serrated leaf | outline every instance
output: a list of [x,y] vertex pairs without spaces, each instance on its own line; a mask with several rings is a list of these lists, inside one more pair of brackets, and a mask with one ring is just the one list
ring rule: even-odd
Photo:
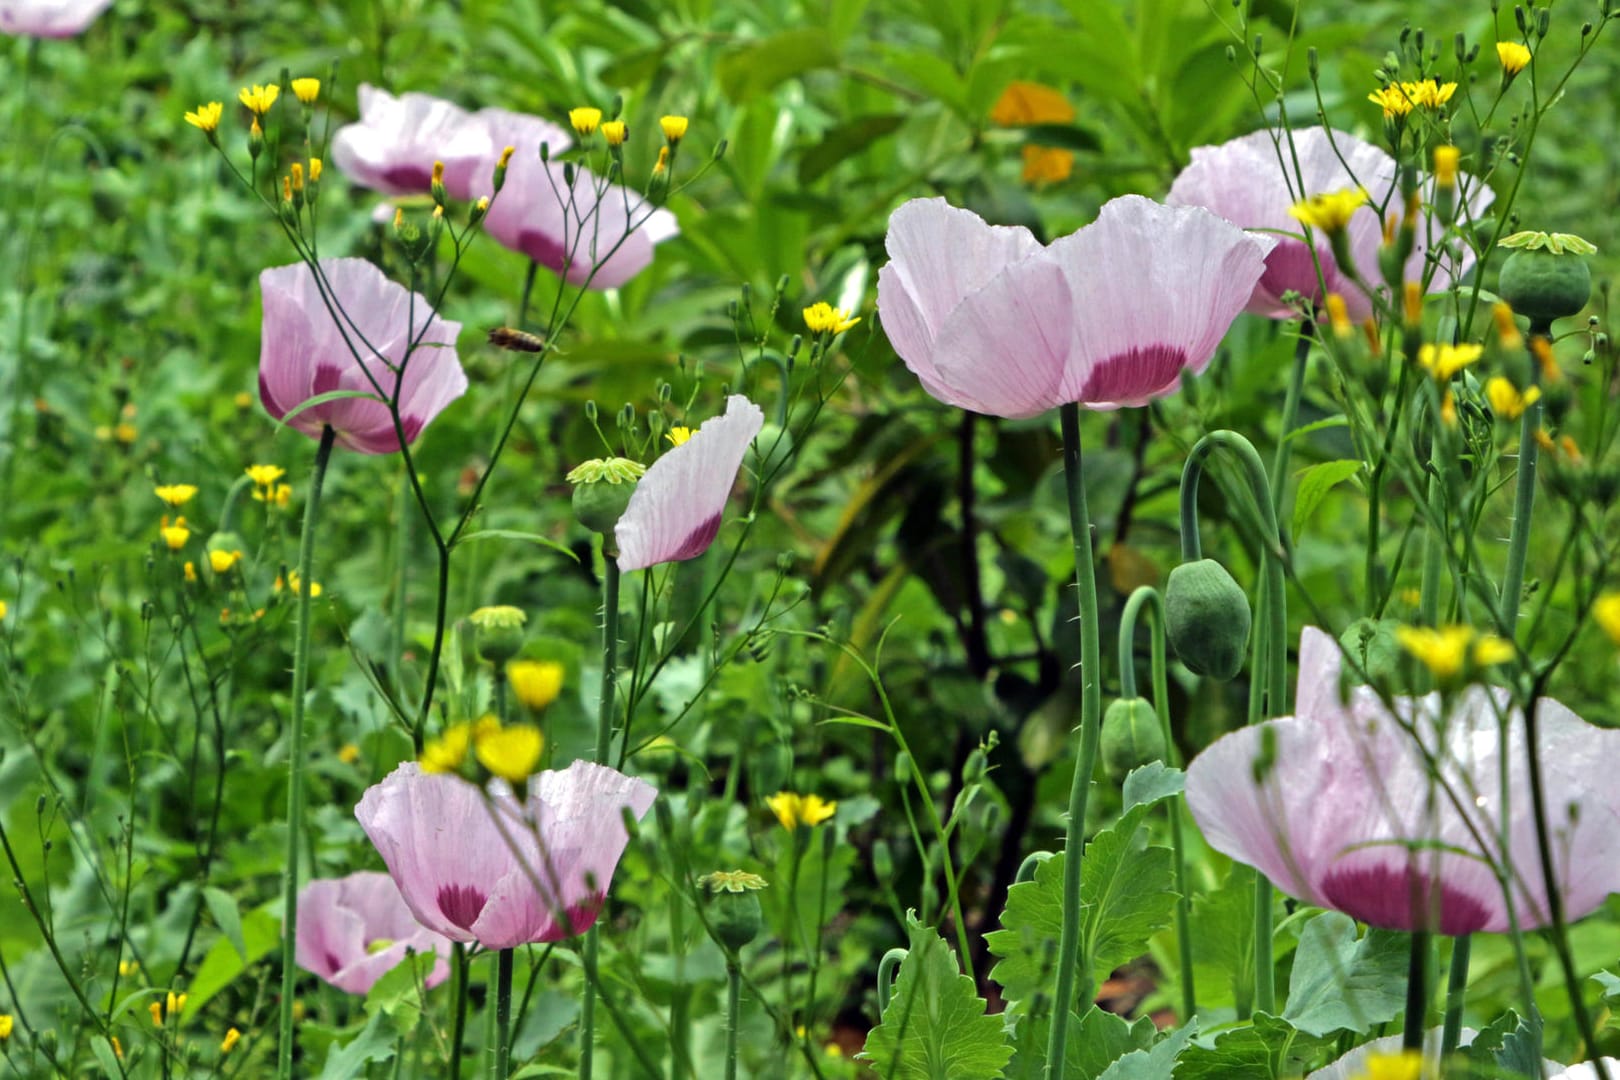
[[1484,1066],[1487,1075],[1532,1076],[1541,1074],[1541,1060],[1537,1053],[1538,1041],[1536,1023],[1522,1021],[1515,1011],[1510,1010],[1477,1034],[1471,1043],[1457,1052],[1463,1059],[1473,1064]]
[[319,1080],[352,1080],[363,1073],[366,1065],[373,1062],[388,1060],[393,1057],[399,1034],[392,1018],[382,1012],[372,1014],[364,1030],[348,1044],[331,1049]]
[[[1087,846],[1081,887],[1083,945],[1093,985],[1123,962],[1143,954],[1151,937],[1170,923],[1176,898],[1173,891],[1172,854],[1167,848],[1137,845],[1137,836],[1148,807],[1139,805],[1127,812],[1114,827],[1097,834]],[[1062,921],[1062,881],[1064,856],[1061,852],[1039,865],[1032,880],[1011,887],[1002,917],[1002,928],[985,936],[991,952],[1000,959],[991,973],[1008,1001],[1023,1001],[1050,988]]]
[[[1083,1018],[1071,1010],[1068,1017],[1069,1028],[1065,1044],[1065,1063],[1060,1075],[1067,1080],[1095,1080],[1123,1055],[1150,1047],[1157,1033],[1151,1020],[1143,1016],[1133,1023],[1113,1013],[1091,1005]],[[1017,1020],[1016,1055],[1005,1072],[1009,1080],[1034,1080],[1043,1076],[1050,1029],[1050,1016],[1034,1018],[1023,1016]]]
[[879,1075],[897,1080],[986,1080],[1000,1076],[1012,1053],[1001,1017],[986,1014],[986,1003],[978,997],[972,980],[960,973],[956,959],[940,935],[908,914],[909,948],[879,1025],[870,1032],[860,1058],[869,1062]]
[[1128,1053],[1112,1064],[1096,1080],[1159,1080],[1172,1075],[1179,1057],[1197,1033],[1197,1019],[1194,1018],[1172,1032],[1149,1048]]
[[1317,464],[1302,471],[1296,494],[1292,522],[1293,531],[1297,536],[1304,524],[1318,508],[1332,487],[1358,474],[1364,465],[1360,460],[1337,460]]
[[1217,1035],[1211,1045],[1188,1045],[1178,1058],[1174,1074],[1177,1080],[1230,1080],[1239,1076],[1247,1080],[1274,1080],[1297,1077],[1325,1044],[1324,1040],[1299,1032],[1284,1020],[1264,1013],[1256,1013],[1251,1024],[1229,1029]]
[[1185,776],[1182,771],[1168,766],[1162,761],[1154,761],[1132,770],[1127,776],[1122,787],[1122,799],[1124,808],[1128,810],[1138,806],[1150,806],[1166,798],[1182,793],[1185,786]]
[[[1193,901],[1190,920],[1195,975],[1200,1009],[1253,1001],[1253,945],[1254,941],[1253,876],[1247,867],[1233,866],[1219,889],[1196,896]],[[1211,988],[1225,986],[1224,995]]]
[[1312,918],[1304,927],[1295,954],[1284,1016],[1297,1030],[1320,1036],[1343,1030],[1363,1034],[1373,1026],[1394,1018],[1404,1006],[1404,974],[1408,965],[1408,935],[1372,928],[1358,940],[1355,920],[1341,913],[1329,911]]
[[247,953],[238,906],[235,899],[219,888],[210,886],[202,890],[205,903],[217,927],[234,948],[241,959],[246,963]]

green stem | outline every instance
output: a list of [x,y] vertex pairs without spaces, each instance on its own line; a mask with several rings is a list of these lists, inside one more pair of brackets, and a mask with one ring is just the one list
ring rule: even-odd
[[[1506,635],[1512,636],[1519,615],[1531,528],[1539,447],[1535,437],[1541,427],[1542,405],[1539,400],[1527,407],[1522,415],[1513,519],[1510,534],[1507,562],[1501,594]],[[1532,342],[1537,336],[1546,337],[1550,334],[1550,324],[1534,321],[1529,329]],[[1538,365],[1532,364],[1533,384],[1540,381],[1534,377]]]
[[454,1009],[450,1050],[450,1080],[460,1080],[465,1036],[468,1002],[469,965],[466,945],[457,941],[453,946],[452,964]]
[[1454,939],[1449,968],[1446,1004],[1441,1049],[1442,1057],[1449,1056],[1457,1047],[1459,1041],[1464,1008],[1471,949],[1471,935],[1465,934]]
[[1286,393],[1279,440],[1275,451],[1271,473],[1273,479],[1272,504],[1274,513],[1281,515],[1288,468],[1293,442],[1290,437],[1296,425],[1310,350],[1313,342],[1314,328],[1311,319],[1304,319],[1299,326],[1293,364]]
[[1058,1080],[1062,1073],[1068,1025],[1066,1021],[1075,996],[1077,969],[1090,961],[1081,956],[1081,869],[1083,856],[1086,809],[1098,742],[1101,706],[1100,691],[1100,641],[1093,551],[1082,469],[1078,405],[1067,402],[1060,407],[1064,470],[1074,555],[1080,625],[1082,681],[1080,739],[1069,798],[1064,850],[1063,909],[1051,1027],[1046,1064],[1046,1080]]
[[404,702],[403,686],[404,656],[407,629],[408,552],[410,541],[410,490],[408,481],[402,480],[396,499],[395,568],[392,602],[392,617],[389,661],[395,694]]
[[507,1080],[510,1070],[511,1048],[511,1005],[514,962],[514,951],[511,947],[499,950],[497,957],[497,978],[495,1012],[496,1038],[495,1045],[494,1080]]
[[1409,936],[1409,963],[1403,1034],[1403,1049],[1421,1051],[1423,1047],[1428,997],[1427,971],[1430,948],[1430,934],[1425,931],[1414,931]]
[[725,1080],[736,1080],[737,1072],[741,979],[740,967],[735,954],[728,957],[727,964],[728,992],[727,990]]
[[299,586],[296,593],[295,644],[290,728],[286,865],[284,879],[282,974],[277,1075],[280,1080],[291,1080],[294,1048],[293,1004],[297,970],[296,959],[297,909],[300,849],[304,836],[304,751],[305,701],[309,682],[310,614],[314,566],[314,537],[325,475],[337,433],[329,424],[323,428],[314,462],[301,533],[298,562]]
[[[603,534],[603,604],[602,671],[594,761],[598,764],[605,764],[609,755],[617,680],[616,672],[619,624],[620,573],[616,560],[617,553],[610,534]],[[581,1046],[578,1076],[582,1080],[590,1080],[593,1070],[595,1006],[596,991],[593,978],[585,987],[581,1013]],[[586,933],[583,945],[584,961],[591,972],[595,971],[598,954],[598,927],[594,924]]]

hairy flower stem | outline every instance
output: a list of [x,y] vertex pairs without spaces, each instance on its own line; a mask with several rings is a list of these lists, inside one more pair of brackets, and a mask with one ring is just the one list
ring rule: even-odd
[[[617,551],[611,534],[603,534],[603,551],[602,672],[594,762],[605,765],[609,756],[617,679],[616,672],[619,626],[620,572],[616,561]],[[593,1070],[594,1030],[596,995],[594,982],[588,982],[585,988],[581,1011],[581,1047],[578,1073],[580,1080],[590,1080]],[[589,970],[595,971],[598,955],[597,925],[593,925],[586,933],[583,944],[584,960]]]
[[1275,451],[1271,472],[1272,482],[1272,510],[1280,517],[1286,487],[1285,483],[1293,442],[1290,436],[1296,426],[1309,355],[1314,336],[1314,324],[1309,318],[1300,322],[1289,382],[1287,387],[1278,444]]
[[325,475],[336,437],[336,430],[329,425],[323,427],[315,457],[299,545],[292,700],[288,758],[289,767],[286,866],[284,871],[282,966],[277,1075],[280,1080],[292,1080],[294,1040],[293,1006],[295,1001],[297,912],[300,848],[304,838],[304,753],[305,699],[308,691],[310,654],[310,613],[314,566],[314,538]]
[[[1535,437],[1541,427],[1542,405],[1539,400],[1527,406],[1522,416],[1517,464],[1514,509],[1502,589],[1502,615],[1506,636],[1513,636],[1520,610],[1532,520],[1539,446]],[[1550,324],[1533,322],[1529,329],[1532,342],[1537,336],[1546,337],[1550,334]],[[1533,383],[1537,366],[1532,363]]]
[[[1177,758],[1169,715],[1163,598],[1152,586],[1139,586],[1129,597],[1122,613],[1119,637],[1119,662],[1122,699],[1137,696],[1133,658],[1136,623],[1142,608],[1148,607],[1153,615],[1150,627],[1153,703],[1165,743],[1166,764],[1175,765]],[[1186,863],[1183,843],[1181,810],[1184,796],[1174,796],[1165,801],[1174,861],[1174,878],[1177,895],[1176,931],[1180,971],[1182,1024],[1196,1014],[1196,996],[1190,923],[1190,894],[1186,880]]]
[[469,996],[469,966],[466,944],[455,942],[452,951],[452,994],[454,1005],[450,1051],[450,1080],[460,1080]]
[[1074,554],[1080,626],[1082,682],[1080,738],[1069,798],[1064,850],[1063,909],[1052,1018],[1045,1073],[1047,1080],[1058,1080],[1062,1076],[1068,1026],[1067,1018],[1075,997],[1077,969],[1090,960],[1081,956],[1081,879],[1086,809],[1099,738],[1100,716],[1100,640],[1093,550],[1082,468],[1078,405],[1066,402],[1059,408],[1063,442],[1063,460]]
[[1403,1049],[1421,1051],[1423,1046],[1428,997],[1428,964],[1431,942],[1430,934],[1425,931],[1414,931],[1409,936],[1409,963],[1403,1031]]
[[1459,1044],[1471,949],[1471,935],[1463,934],[1454,939],[1449,968],[1445,1014],[1443,1024],[1441,1051],[1443,1059],[1454,1051]]
[[733,954],[728,957],[727,964],[728,992],[727,991],[725,1080],[737,1080],[738,1041],[740,1012],[741,971],[737,957]]
[[500,949],[497,956],[497,972],[495,1014],[496,1033],[494,1067],[493,1080],[507,1080],[510,1070],[511,1048],[511,1013],[514,952],[512,948]]

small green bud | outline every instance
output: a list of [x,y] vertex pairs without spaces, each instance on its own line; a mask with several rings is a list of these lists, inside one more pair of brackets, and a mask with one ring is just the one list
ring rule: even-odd
[[1165,592],[1166,629],[1177,655],[1191,672],[1224,681],[1232,679],[1242,668],[1252,617],[1247,596],[1223,566],[1210,558],[1177,566],[1169,575]]
[[637,482],[645,472],[645,466],[625,458],[596,459],[582,464],[567,474],[567,478],[574,486],[572,505],[575,518],[592,531],[605,535],[610,534],[627,507]]
[[526,614],[516,607],[501,605],[478,608],[469,617],[475,628],[474,643],[480,659],[499,665],[517,656],[524,644],[523,627],[526,621]]
[[1133,769],[1164,758],[1167,750],[1161,725],[1152,706],[1142,697],[1114,700],[1106,711],[1101,725],[1100,748],[1104,764],[1109,776],[1117,781],[1122,779]]

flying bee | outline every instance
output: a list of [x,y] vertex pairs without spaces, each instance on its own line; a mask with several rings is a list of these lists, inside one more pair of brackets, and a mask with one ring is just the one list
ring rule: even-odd
[[488,340],[491,345],[504,350],[531,353],[541,352],[545,346],[544,338],[539,335],[510,327],[495,327],[488,332]]

